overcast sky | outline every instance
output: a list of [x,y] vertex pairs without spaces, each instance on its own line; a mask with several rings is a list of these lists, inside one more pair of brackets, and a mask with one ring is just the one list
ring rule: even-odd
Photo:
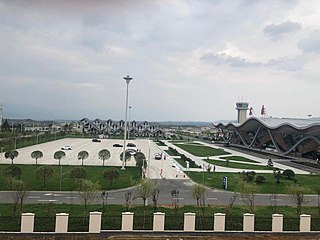
[[295,117],[306,118],[308,114],[320,116],[320,24],[320,1],[268,0],[241,0],[157,1],[120,1],[72,1],[0,0],[0,102],[4,107],[4,117],[44,119],[71,119],[78,120],[84,117],[119,120],[124,118],[126,85],[122,77],[128,73],[134,78],[129,87],[129,102],[132,107],[130,119],[160,121],[168,120],[211,121],[236,118],[235,101],[247,100],[259,117],[261,105],[265,104],[267,115],[275,117]]

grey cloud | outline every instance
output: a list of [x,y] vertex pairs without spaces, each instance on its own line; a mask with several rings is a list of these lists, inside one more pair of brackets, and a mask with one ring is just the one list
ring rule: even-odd
[[302,56],[301,56],[294,58],[282,57],[275,59],[270,59],[266,65],[266,66],[270,66],[275,68],[279,70],[285,70],[283,71],[293,72],[298,71],[302,69],[306,61],[304,57]]
[[201,60],[205,60],[206,61],[211,62],[217,65],[224,64],[231,65],[229,66],[236,67],[256,67],[261,65],[261,63],[257,62],[248,61],[247,59],[239,57],[236,57],[230,56],[224,53],[220,54],[214,53],[207,53],[201,56]]
[[303,55],[299,56],[295,58],[283,57],[272,59],[265,63],[256,61],[257,62],[247,60],[246,58],[236,57],[231,56],[224,53],[220,54],[214,53],[207,53],[203,55],[202,55],[200,59],[206,61],[213,63],[217,65],[221,65],[223,64],[228,65],[232,67],[244,68],[249,67],[270,67],[278,70],[291,72],[298,71],[302,69],[306,61]]
[[306,53],[314,53],[319,54],[320,52],[320,31],[316,31],[312,33],[307,37],[308,38],[303,39],[298,43],[298,47],[304,51]]
[[286,34],[298,31],[299,30],[302,28],[300,23],[293,22],[289,21],[286,22],[278,24],[272,24],[265,27],[263,31],[265,35],[269,37],[274,40],[278,40],[279,39],[285,34]]

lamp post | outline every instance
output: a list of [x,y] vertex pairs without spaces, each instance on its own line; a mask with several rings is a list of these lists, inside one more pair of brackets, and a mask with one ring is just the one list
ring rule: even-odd
[[129,112],[128,125],[129,125],[128,128],[128,140],[130,140],[130,122],[131,110],[132,106],[129,106]]
[[133,78],[128,75],[122,78],[126,81],[127,86],[126,89],[126,97],[125,114],[125,124],[124,128],[125,126],[124,139],[124,149],[122,159],[122,165],[121,170],[125,170],[125,165],[124,165],[126,160],[125,155],[126,149],[126,145],[127,129],[127,118],[128,102],[128,96],[129,84],[130,82]]

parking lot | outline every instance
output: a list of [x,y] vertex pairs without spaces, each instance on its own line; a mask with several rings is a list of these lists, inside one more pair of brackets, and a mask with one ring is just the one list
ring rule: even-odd
[[[77,156],[80,151],[84,150],[89,153],[89,157],[84,160],[84,165],[102,166],[103,162],[99,159],[98,155],[99,151],[106,148],[110,151],[111,157],[105,161],[105,166],[121,166],[122,162],[119,156],[123,149],[122,147],[113,147],[114,144],[119,144],[123,145],[123,140],[109,139],[101,139],[101,142],[92,142],[92,139],[71,138],[68,138],[18,149],[19,155],[14,161],[15,164],[35,164],[35,159],[31,159],[31,153],[36,150],[39,150],[43,152],[43,157],[38,160],[38,164],[58,165],[58,161],[53,158],[54,153],[59,150],[64,146],[72,146],[72,150],[64,150],[66,157],[60,160],[62,165],[81,165],[81,160],[78,160]],[[176,167],[174,167],[168,156],[164,159],[164,154],[158,146],[153,141],[146,139],[140,139],[136,140],[131,140],[126,143],[134,143],[139,150],[144,153],[148,161],[149,167],[146,172],[147,176],[153,179],[168,178],[166,179],[183,178],[184,174]],[[10,164],[12,160],[4,158],[4,153],[1,153],[0,162],[2,164]],[[135,166],[135,161],[132,156],[131,159],[127,162],[127,166]],[[158,153],[162,153],[162,160],[155,160],[155,155]],[[150,154],[150,160],[148,159]]]

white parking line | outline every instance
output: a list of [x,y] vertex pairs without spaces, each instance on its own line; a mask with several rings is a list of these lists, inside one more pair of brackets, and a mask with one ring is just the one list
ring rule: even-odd
[[70,199],[77,199],[79,197],[68,197],[68,196],[65,198]]
[[206,198],[206,200],[218,200],[218,198]]
[[30,196],[27,198],[34,199],[39,199],[41,197],[39,196]]
[[63,194],[59,194],[48,193],[43,195],[47,196],[61,196]]
[[51,200],[41,200],[41,199],[37,201],[42,202],[55,202],[59,200],[49,199]]

